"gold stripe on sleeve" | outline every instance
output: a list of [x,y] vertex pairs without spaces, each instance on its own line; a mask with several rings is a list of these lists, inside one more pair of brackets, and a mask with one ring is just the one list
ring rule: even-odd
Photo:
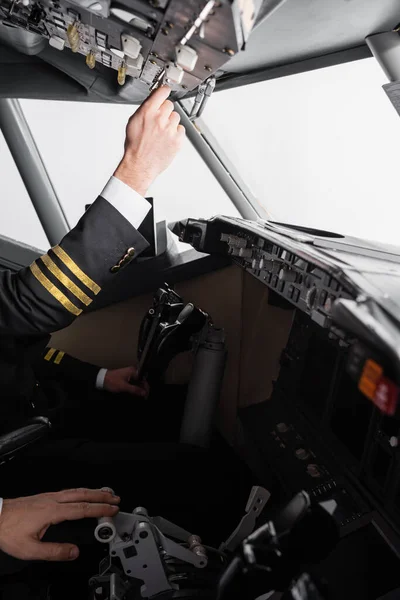
[[54,358],[54,363],[56,364],[60,364],[61,361],[64,356],[65,353],[63,351],[59,351],[55,359]]
[[47,254],[41,257],[41,259],[50,272],[74,295],[84,304],[87,306],[92,302],[92,299],[86,294],[62,272]]
[[83,283],[96,295],[101,291],[101,287],[99,286],[83,272],[80,268],[59,245],[52,248],[52,249],[56,255],[70,270],[79,280]]
[[52,357],[56,351],[56,349],[52,348],[50,348],[44,357],[44,358],[46,361],[50,361]]
[[77,307],[45,276],[39,268],[35,261],[30,265],[30,269],[33,275],[46,290],[68,311],[74,315],[79,316],[83,311]]

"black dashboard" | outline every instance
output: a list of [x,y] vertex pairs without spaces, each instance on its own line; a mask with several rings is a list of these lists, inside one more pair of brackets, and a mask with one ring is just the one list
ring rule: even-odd
[[335,553],[319,567],[331,590],[333,598],[377,600],[396,590],[393,598],[400,598],[400,415],[398,406],[400,383],[399,339],[400,331],[400,249],[328,233],[305,230],[268,222],[252,222],[226,217],[216,217],[207,221],[190,219],[175,226],[181,240],[190,243],[199,251],[227,256],[270,289],[270,302],[287,309],[295,309],[289,340],[281,356],[279,375],[270,397],[264,402],[242,410],[240,416],[248,447],[255,458],[254,465],[262,480],[281,497],[288,498],[304,488],[312,497],[330,504],[336,521],[340,528],[341,540]]

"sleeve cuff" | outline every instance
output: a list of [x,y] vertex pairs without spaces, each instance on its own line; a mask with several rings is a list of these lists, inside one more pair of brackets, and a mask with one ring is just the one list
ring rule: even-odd
[[97,390],[103,390],[104,388],[104,381],[107,370],[108,369],[102,368],[101,368],[98,373],[96,379],[95,385]]
[[2,514],[3,504],[3,498],[0,498],[0,515]]
[[108,182],[100,195],[119,211],[131,224],[134,228],[138,229],[149,211],[151,207],[150,203],[145,200],[141,195],[124,183],[115,177],[113,175]]

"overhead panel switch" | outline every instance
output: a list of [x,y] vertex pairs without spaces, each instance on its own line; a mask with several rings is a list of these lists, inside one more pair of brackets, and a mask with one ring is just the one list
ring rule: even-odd
[[193,49],[187,46],[181,46],[181,45],[176,48],[176,61],[177,65],[181,67],[185,70],[191,72],[195,68],[198,58],[197,52]]

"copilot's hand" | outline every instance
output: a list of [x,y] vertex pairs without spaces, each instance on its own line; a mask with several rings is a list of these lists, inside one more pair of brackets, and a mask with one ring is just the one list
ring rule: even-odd
[[162,86],[151,94],[129,120],[126,130],[125,152],[122,160],[115,172],[114,176],[121,180],[143,196],[151,184],[170,164],[181,147],[185,136],[185,128],[179,124],[180,120],[178,113],[174,112],[174,104],[168,99],[171,89],[167,86]]
[[135,396],[147,397],[149,392],[149,387],[147,381],[140,382],[134,381],[137,379],[137,369],[134,367],[127,367],[113,370],[107,370],[104,378],[103,389],[112,393],[128,393]]
[[119,498],[108,492],[80,488],[51,493],[46,493],[33,496],[4,500],[2,513],[0,517],[0,550],[16,558],[23,560],[71,561],[79,557],[79,550],[76,545],[64,543],[49,543],[41,541],[45,533],[50,526],[66,521],[83,519],[89,517],[96,518],[115,515],[118,511]]

